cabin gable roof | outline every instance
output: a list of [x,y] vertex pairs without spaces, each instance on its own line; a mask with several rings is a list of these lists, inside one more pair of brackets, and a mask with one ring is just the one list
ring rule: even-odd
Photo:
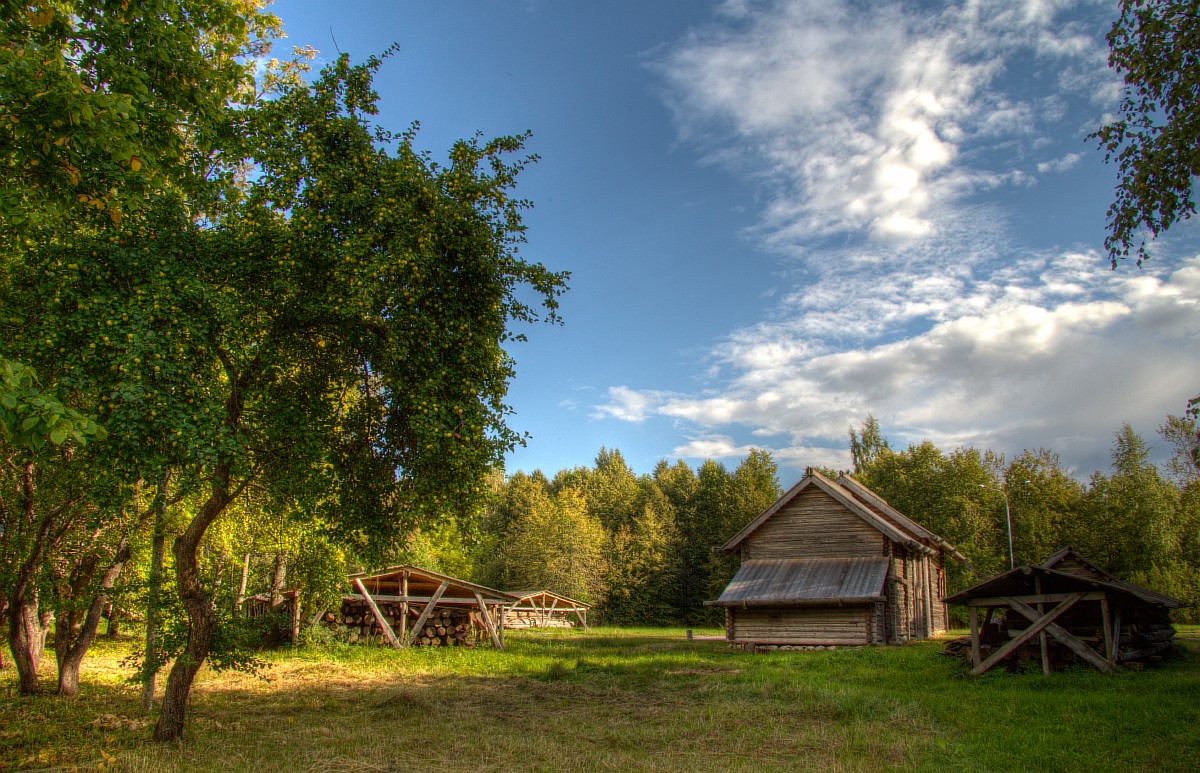
[[943,545],[953,550],[952,546],[900,514],[862,484],[840,485],[843,480],[834,481],[810,468],[805,476],[770,507],[741,530],[719,549],[728,552],[735,551],[755,532],[801,494],[812,487],[820,490],[840,504],[846,511],[857,517],[892,541],[925,552],[934,551],[925,542],[934,542],[937,548],[947,552]]

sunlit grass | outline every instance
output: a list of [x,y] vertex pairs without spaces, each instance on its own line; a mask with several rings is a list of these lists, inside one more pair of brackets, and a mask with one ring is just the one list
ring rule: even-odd
[[[596,629],[585,634],[571,631],[509,631],[506,650],[442,648],[399,651],[342,645],[264,653],[270,665],[261,678],[202,670],[194,689],[187,738],[181,745],[155,745],[137,708],[138,689],[120,663],[133,641],[101,642],[84,667],[80,699],[68,702],[49,696],[17,698],[12,668],[0,672],[0,770],[95,768],[136,771],[709,770],[1192,770],[1200,748],[1200,641],[1185,640],[1180,657],[1144,673],[1124,672],[1109,676],[1081,669],[1044,677],[1040,673],[967,678],[962,664],[937,654],[938,642],[899,647],[745,655],[718,641],[687,641],[681,629]],[[44,675],[53,684],[51,662]]]

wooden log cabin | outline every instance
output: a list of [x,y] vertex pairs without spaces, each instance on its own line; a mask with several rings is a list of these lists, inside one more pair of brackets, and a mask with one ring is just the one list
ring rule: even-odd
[[947,603],[968,606],[971,675],[980,675],[997,666],[1016,668],[1039,662],[1044,674],[1080,661],[1108,673],[1116,666],[1150,662],[1172,651],[1175,630],[1169,617],[1171,610],[1189,606],[1184,602],[1112,576],[1068,547],[1053,554],[1040,566],[1020,566],[947,598]]
[[947,610],[941,599],[946,594],[945,559],[966,560],[952,545],[900,513],[865,486],[844,474],[833,480],[810,468],[802,480],[719,549],[741,556],[740,569],[718,599],[710,604],[726,609],[726,640],[748,649],[785,645],[813,646],[887,644],[923,639],[947,628]]

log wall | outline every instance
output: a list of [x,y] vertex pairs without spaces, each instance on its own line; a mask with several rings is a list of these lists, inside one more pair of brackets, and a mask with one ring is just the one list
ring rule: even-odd
[[729,641],[739,643],[809,645],[865,645],[871,643],[873,628],[871,622],[874,604],[842,607],[761,608],[729,609],[729,630],[727,636]]
[[884,553],[884,536],[876,529],[849,511],[832,497],[815,486],[801,492],[744,540],[739,549],[743,560],[782,558],[817,558],[878,556]]

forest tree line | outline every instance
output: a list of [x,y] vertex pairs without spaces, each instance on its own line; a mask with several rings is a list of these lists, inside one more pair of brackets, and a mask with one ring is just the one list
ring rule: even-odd
[[[694,469],[683,462],[660,461],[650,474],[636,475],[618,449],[600,449],[593,466],[560,470],[551,478],[539,471],[492,478],[489,504],[474,517],[416,531],[397,551],[396,557],[502,589],[548,589],[595,605],[595,620],[621,625],[722,624],[721,612],[703,604],[717,598],[736,570],[736,559],[715,550],[781,496],[777,465],[768,452],[755,449],[732,469],[710,459]],[[945,452],[928,440],[894,451],[873,417],[849,433],[854,476],[906,514],[951,542],[969,559],[966,564],[948,562],[950,588],[953,592],[1008,569],[1009,552],[1005,494],[1011,516],[1015,565],[1038,564],[1067,544],[1115,575],[1191,602],[1200,598],[1200,474],[1196,462],[1200,440],[1194,419],[1169,416],[1158,432],[1173,453],[1163,470],[1150,461],[1150,443],[1125,424],[1114,434],[1110,468],[1081,481],[1049,449],[1026,450],[1012,458],[970,447]],[[1200,611],[1193,607],[1176,613],[1180,621],[1200,622]]]
[[[610,625],[721,625],[722,614],[703,602],[717,598],[738,567],[736,559],[715,550],[781,496],[778,466],[767,451],[754,450],[732,468],[711,459],[694,468],[682,461],[660,461],[649,474],[636,474],[618,449],[601,448],[592,466],[562,469],[551,478],[541,472],[490,475],[483,506],[469,512],[449,513],[414,526],[381,551],[364,552],[354,539],[332,539],[299,514],[272,508],[270,498],[251,492],[209,531],[199,553],[201,570],[213,594],[228,640],[215,654],[219,666],[238,667],[237,637],[262,633],[237,615],[244,598],[261,593],[279,600],[284,589],[299,589],[306,616],[337,603],[348,572],[407,562],[508,591],[546,589],[595,605],[591,619]],[[1067,544],[1116,575],[1191,602],[1200,597],[1200,471],[1195,462],[1200,439],[1194,420],[1171,416],[1158,432],[1174,452],[1164,470],[1150,462],[1150,444],[1125,424],[1114,436],[1111,468],[1079,481],[1050,450],[1025,451],[1011,459],[971,447],[944,452],[928,440],[894,451],[872,417],[848,434],[854,475],[906,514],[947,539],[970,560],[948,565],[952,592],[1009,568],[1004,492],[1009,498],[1016,565],[1037,563]],[[188,502],[160,503],[161,493],[142,491],[129,517],[142,521],[121,545],[107,544],[108,552],[125,547],[129,565],[114,589],[117,600],[110,630],[126,619],[144,621],[150,608],[165,618],[165,631],[152,662],[162,662],[178,652],[186,631],[167,556],[161,602],[149,603],[155,536],[169,538],[181,529]],[[107,531],[81,529],[68,533],[44,591],[60,625],[79,625],[80,564],[102,548]],[[1179,621],[1200,622],[1196,607],[1177,611]],[[10,484],[0,495],[9,507],[19,493]],[[157,527],[146,514],[161,506]],[[79,589],[63,573],[72,566]]]

